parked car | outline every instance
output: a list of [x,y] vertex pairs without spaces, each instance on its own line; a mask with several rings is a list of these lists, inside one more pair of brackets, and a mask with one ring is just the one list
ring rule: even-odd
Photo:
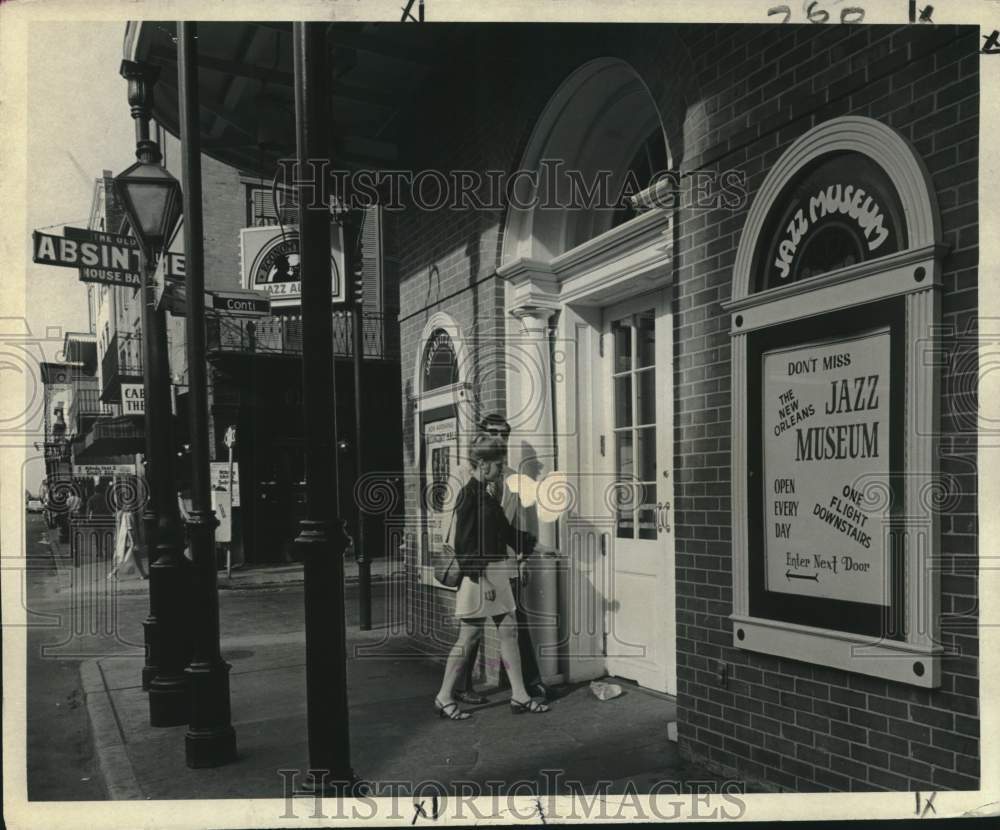
[[44,509],[44,506],[40,498],[28,494],[26,498],[26,511],[29,513],[42,513]]

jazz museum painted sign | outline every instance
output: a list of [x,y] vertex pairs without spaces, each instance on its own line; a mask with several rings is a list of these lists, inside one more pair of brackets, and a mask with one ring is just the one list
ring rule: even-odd
[[764,353],[762,372],[764,507],[764,544],[767,591],[880,605],[887,604],[887,565],[883,542],[888,520],[888,498],[872,498],[871,484],[889,481],[890,330],[886,327],[847,339],[777,349]]
[[[241,257],[244,288],[263,292],[269,295],[272,307],[298,307],[301,303],[301,278],[299,272],[299,238],[297,226],[266,226],[241,229]],[[336,224],[331,222],[330,245],[331,289],[333,302],[346,302],[342,229]]]

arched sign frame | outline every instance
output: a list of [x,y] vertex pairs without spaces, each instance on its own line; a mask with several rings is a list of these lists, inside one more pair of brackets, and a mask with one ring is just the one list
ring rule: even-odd
[[[733,645],[738,648],[785,657],[928,688],[940,686],[939,515],[932,505],[939,484],[937,455],[940,404],[939,337],[942,244],[939,217],[932,182],[924,164],[907,141],[886,125],[865,117],[843,117],[815,126],[792,144],[768,174],[749,211],[734,265],[732,300],[722,306],[731,316],[732,399]],[[881,328],[885,342],[891,341],[892,443],[889,498],[898,498],[888,522],[893,540],[886,592],[899,624],[891,637],[851,628],[849,613],[827,615],[823,624],[786,613],[771,613],[760,599],[763,556],[764,490],[761,414],[762,344],[808,342],[811,330],[855,337],[865,323]],[[895,188],[904,216],[907,243],[899,251],[784,285],[755,292],[754,262],[772,241],[761,237],[772,213],[784,210],[777,197],[818,158],[840,152],[861,153],[879,165]],[[856,608],[862,603],[833,603],[829,607]]]
[[[421,583],[453,592],[434,579],[428,535],[434,531],[429,525],[425,501],[429,496],[425,467],[428,459],[425,431],[428,425],[454,419],[456,459],[449,478],[449,490],[454,496],[462,478],[457,473],[457,465],[466,457],[468,438],[474,425],[471,388],[464,378],[469,364],[469,354],[458,324],[448,313],[437,312],[424,324],[419,341],[420,347],[414,370],[413,388],[417,393],[413,404],[414,414],[413,456],[417,461],[419,531],[417,535],[417,552],[418,572]],[[442,348],[447,347],[453,351],[457,377],[457,381],[428,389],[426,381],[427,357],[436,336],[442,340]],[[447,533],[446,525],[440,532]]]

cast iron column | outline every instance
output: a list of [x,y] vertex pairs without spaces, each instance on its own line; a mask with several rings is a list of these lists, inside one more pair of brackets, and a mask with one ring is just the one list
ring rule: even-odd
[[[354,779],[350,758],[343,559],[347,541],[339,517],[336,473],[335,398],[330,257],[330,216],[328,206],[321,203],[319,181],[313,191],[301,187],[298,200],[303,352],[303,388],[307,511],[294,544],[304,567],[307,723],[310,768],[315,777],[307,788],[343,793]],[[331,143],[329,133],[330,82],[326,35],[328,23],[293,23],[297,178],[323,174],[319,161],[329,159]]]
[[190,726],[185,741],[187,766],[195,768],[213,767],[236,759],[236,736],[231,724],[229,667],[220,654],[219,610],[214,532],[218,522],[211,507],[204,293],[204,254],[196,28],[196,23],[178,22],[178,78],[181,142],[187,327],[188,397],[192,470],[192,506],[187,523],[193,560],[190,610],[193,628],[193,656],[187,669],[191,690]]
[[[357,211],[350,211],[345,217],[344,224],[345,272],[360,282],[352,301],[352,348],[354,383],[355,457],[355,484],[363,474],[362,413],[363,326],[363,291],[362,240],[363,213],[359,219]],[[359,504],[357,526],[354,541],[359,583],[359,629],[365,631],[371,630],[371,560],[366,556],[365,537],[365,515]]]
[[[183,555],[173,467],[174,456],[165,311],[156,311],[152,277],[155,270],[154,254],[140,242],[143,287],[141,308],[143,345],[147,479],[151,492],[150,507],[143,515],[149,555],[149,615],[145,622],[146,662],[142,675],[143,687],[149,690],[150,723],[153,727],[187,724],[189,716],[188,682],[184,670],[190,655],[190,631],[185,610],[190,574],[187,561]],[[132,117],[136,120],[137,160],[158,163],[162,157],[158,146],[149,137],[149,113],[152,101],[152,88],[159,70],[135,62],[123,61],[119,73],[128,80],[128,96]]]

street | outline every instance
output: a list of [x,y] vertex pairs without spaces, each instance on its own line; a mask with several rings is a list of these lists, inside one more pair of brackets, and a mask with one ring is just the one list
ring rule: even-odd
[[41,514],[26,515],[26,540],[29,563],[26,574],[29,619],[27,661],[28,683],[27,708],[27,764],[28,798],[32,800],[92,800],[106,798],[105,785],[94,754],[89,724],[80,682],[80,659],[54,659],[41,656],[43,647],[62,639],[58,618],[41,616],[57,612],[63,601],[51,595],[65,574],[60,575],[57,559],[58,546],[51,543],[59,531],[47,529]]

